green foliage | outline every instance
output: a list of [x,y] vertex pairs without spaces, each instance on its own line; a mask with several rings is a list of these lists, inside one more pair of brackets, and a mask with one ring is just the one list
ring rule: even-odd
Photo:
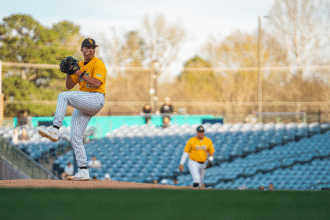
[[[202,99],[210,101],[217,101],[221,95],[221,89],[218,82],[220,78],[215,75],[213,71],[205,71],[201,72],[191,71],[184,71],[180,74],[179,79],[184,85],[184,92],[186,97],[190,97],[191,101]],[[186,68],[211,68],[211,64],[207,61],[197,56],[195,56],[186,62],[184,66]],[[207,94],[207,97],[204,95]]]
[[[80,28],[69,21],[62,21],[55,24],[50,28],[46,27],[42,25],[30,15],[20,14],[14,14],[4,18],[0,25],[0,41],[2,45],[0,48],[0,60],[7,62],[25,63],[48,64],[59,64],[61,58],[69,55],[78,57],[82,36],[80,36]],[[26,67],[19,68],[5,66],[2,73],[3,77],[3,92],[5,95],[5,100],[9,100],[11,96],[16,101],[55,101],[58,93],[65,89],[64,79],[66,75],[62,73],[57,69],[28,68]],[[15,116],[22,110],[29,110],[30,115],[49,115],[55,113],[55,106],[47,105],[17,104],[7,104],[5,108],[5,116]]]
[[31,15],[15,14],[8,17],[3,18],[3,21],[0,25],[0,38],[4,46],[0,48],[0,59],[3,61],[30,63],[38,63],[57,64],[59,57],[71,55],[75,52],[76,49],[71,41],[76,35],[79,41],[79,27],[68,21],[64,21],[54,24],[52,28],[43,27],[38,21],[34,20]]
[[[17,76],[12,77],[5,77],[3,80],[3,88],[5,101],[11,100],[11,96],[14,101],[44,101],[42,100],[51,101],[55,101],[59,93],[65,89],[64,81],[54,79],[49,82],[50,86],[49,88],[43,88],[41,89],[32,82],[24,80]],[[42,104],[20,103],[19,104],[13,103],[8,103],[5,107],[5,117],[14,117],[19,115],[21,111],[26,110],[29,112],[29,115],[40,116],[44,116],[53,115],[55,112],[55,105],[50,104],[48,105]]]
[[134,67],[135,66],[142,66],[142,63],[146,57],[145,56],[146,50],[146,46],[143,38],[140,37],[138,32],[136,31],[129,31],[125,36],[125,40],[126,38],[125,44],[122,49],[126,52],[128,57],[131,58],[132,58],[131,64],[130,65]]

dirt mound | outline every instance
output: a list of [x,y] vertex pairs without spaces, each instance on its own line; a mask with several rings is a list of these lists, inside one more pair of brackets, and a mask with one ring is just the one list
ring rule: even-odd
[[137,183],[128,182],[114,181],[99,180],[87,181],[78,181],[56,180],[50,180],[31,179],[17,180],[0,180],[0,188],[66,188],[89,189],[114,188],[119,189],[139,188],[141,189],[146,188],[151,188],[174,189],[193,189],[190,187],[181,187],[169,185],[159,185],[155,184]]

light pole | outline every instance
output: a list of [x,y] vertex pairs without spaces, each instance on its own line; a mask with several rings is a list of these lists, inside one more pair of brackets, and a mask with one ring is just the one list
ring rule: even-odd
[[158,82],[157,82],[159,67],[159,62],[156,60],[154,60],[152,65],[153,69],[154,86],[154,111],[157,112],[158,104],[157,88]]
[[262,104],[262,89],[263,75],[262,75],[260,70],[261,60],[261,48],[262,30],[261,26],[262,24],[262,18],[270,18],[267,16],[259,16],[258,21],[258,35],[257,54],[257,72],[258,96],[258,121],[261,122],[262,122],[262,111],[263,113]]
[[154,103],[154,101],[153,103],[155,91],[152,87],[149,91],[150,97],[150,107],[152,107]]
[[[155,89],[152,87],[154,86],[153,83],[153,76],[154,78],[153,70],[153,66],[151,66],[150,71],[150,88],[149,92],[150,96],[150,107],[153,107],[154,105],[154,99]],[[153,110],[154,112],[156,111],[154,110]]]

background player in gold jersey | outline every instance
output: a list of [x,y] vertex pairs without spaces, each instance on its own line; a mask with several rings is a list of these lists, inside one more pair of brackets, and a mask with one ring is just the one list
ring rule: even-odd
[[58,141],[58,129],[62,126],[67,107],[69,105],[75,108],[72,115],[70,133],[70,140],[78,163],[79,169],[78,173],[76,175],[67,177],[68,180],[89,180],[90,178],[89,172],[87,168],[87,158],[84,146],[83,145],[83,138],[84,132],[91,118],[99,112],[103,108],[105,99],[105,82],[107,70],[103,62],[95,56],[95,49],[97,46],[94,39],[88,38],[82,42],[81,49],[85,60],[79,63],[79,69],[74,71],[73,75],[67,75],[66,80],[66,88],[70,90],[75,87],[76,84],[79,84],[79,91],[72,91],[62,92],[58,95],[55,115],[52,127],[45,129],[38,129],[39,134],[50,139],[54,142]]
[[213,144],[210,138],[204,136],[205,131],[203,126],[197,126],[197,132],[196,136],[189,139],[186,145],[180,161],[179,170],[182,172],[184,169],[184,164],[189,155],[188,168],[193,178],[193,187],[201,187],[204,178],[206,165],[206,161],[208,160],[212,162],[214,158],[213,156],[215,151]]

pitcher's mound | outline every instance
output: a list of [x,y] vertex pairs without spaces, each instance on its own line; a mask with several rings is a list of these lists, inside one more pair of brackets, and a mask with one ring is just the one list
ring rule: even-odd
[[83,181],[78,181],[56,180],[52,180],[30,179],[21,179],[17,180],[0,180],[0,188],[71,188],[88,189],[92,188],[94,189],[99,188],[97,189],[108,188],[124,189],[137,188],[149,188],[170,189],[193,189],[190,187],[181,187],[169,185],[162,185],[142,183],[123,182],[119,181],[107,181],[103,180]]

